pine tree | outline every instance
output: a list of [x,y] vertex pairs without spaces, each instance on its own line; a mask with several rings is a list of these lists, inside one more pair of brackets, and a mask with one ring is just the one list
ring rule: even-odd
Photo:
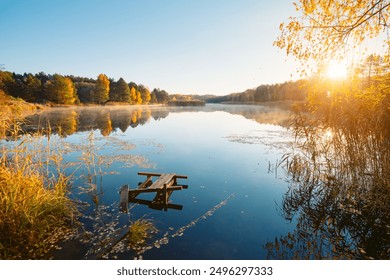
[[118,101],[122,102],[126,102],[129,103],[130,101],[130,89],[128,85],[123,78],[120,78],[116,84],[116,90],[118,98]]

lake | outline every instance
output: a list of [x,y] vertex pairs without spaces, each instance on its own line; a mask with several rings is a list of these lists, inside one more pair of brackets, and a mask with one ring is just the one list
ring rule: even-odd
[[[114,238],[121,229],[140,219],[153,223],[153,229],[143,241],[129,248],[120,242],[98,257],[116,259],[266,259],[267,253],[264,245],[294,229],[294,223],[287,223],[280,213],[279,205],[288,187],[283,171],[276,167],[283,154],[289,152],[289,146],[293,138],[287,128],[290,111],[278,106],[232,105],[208,104],[203,107],[126,106],[78,107],[51,109],[39,114],[28,117],[24,129],[30,131],[50,127],[51,135],[42,135],[42,143],[57,143],[53,147],[62,151],[62,162],[69,174],[73,174],[71,196],[80,206],[81,229],[51,253],[50,258],[63,259],[82,259],[101,254],[109,238]],[[120,213],[119,208],[119,188],[127,183],[131,189],[146,178],[137,172],[172,173],[187,175],[188,179],[179,179],[181,183],[188,185],[188,189],[173,192],[170,203],[182,205],[182,210],[168,209],[168,211],[151,209],[146,205],[129,203],[129,213]],[[139,195],[146,200],[153,200],[153,193]]]

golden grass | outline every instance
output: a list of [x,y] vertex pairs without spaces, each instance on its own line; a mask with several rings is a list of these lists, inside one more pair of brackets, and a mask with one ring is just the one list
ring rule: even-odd
[[134,247],[136,248],[141,245],[145,245],[144,244],[157,230],[152,221],[148,219],[139,219],[135,221],[129,226],[129,231],[128,235],[130,247]]
[[16,99],[12,97],[5,94],[3,90],[0,89],[0,140],[9,133],[9,129],[11,129],[16,123],[20,121],[25,117],[32,114],[36,113],[37,111],[44,110],[45,106],[38,104],[34,104],[26,102],[21,99]]
[[38,148],[42,143],[33,143],[36,139],[25,136],[23,141],[16,141],[11,144],[3,142],[0,160],[0,259],[32,259],[43,258],[50,248],[59,240],[66,229],[72,221],[77,209],[67,195],[70,178],[63,173],[57,165],[54,173],[49,171],[49,165],[54,164],[59,164],[60,155],[51,154],[47,147]]

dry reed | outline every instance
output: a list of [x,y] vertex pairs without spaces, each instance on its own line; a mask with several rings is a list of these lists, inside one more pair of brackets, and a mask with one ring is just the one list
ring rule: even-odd
[[35,259],[44,258],[45,255],[65,233],[73,221],[77,209],[67,195],[70,177],[65,174],[61,167],[61,151],[53,152],[49,138],[46,143],[41,142],[43,137],[19,136],[20,132],[18,124],[14,122],[12,131],[6,132],[13,140],[8,142],[1,140],[0,174],[0,259]]

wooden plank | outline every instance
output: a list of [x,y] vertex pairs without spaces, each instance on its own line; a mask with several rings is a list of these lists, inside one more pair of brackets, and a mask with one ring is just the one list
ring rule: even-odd
[[[160,192],[163,190],[160,188],[148,188],[144,189],[129,189],[128,191],[129,195],[134,194],[147,193],[156,192]],[[182,190],[183,188],[183,186],[171,186],[166,188],[168,189],[166,190],[171,191]],[[129,197],[132,198],[134,198],[134,196]]]
[[[166,173],[160,173],[144,172],[138,172],[138,175],[151,176],[158,177]],[[175,174],[175,177],[178,178],[184,179],[188,179],[188,176],[184,175],[181,175]]]
[[151,188],[148,188],[144,189],[130,189],[128,190],[129,194],[129,195],[131,194],[135,194],[146,193],[157,192],[161,190],[159,189]]
[[[138,188],[138,189],[142,190],[144,190],[152,184],[152,179],[151,177],[147,177],[144,182],[140,182]],[[134,192],[133,190],[129,190],[128,194],[129,198],[130,199],[135,198],[140,192]],[[143,192],[145,191],[141,191]]]
[[128,198],[129,200],[128,193],[129,193],[128,189],[129,189],[128,185],[123,185],[120,189],[120,211],[125,212],[129,211],[128,210]]
[[152,183],[152,179],[151,177],[147,177],[147,179],[143,182],[139,184],[138,189],[143,189],[149,187]]
[[158,177],[162,175],[161,173],[157,173],[145,172],[138,172],[138,175],[151,176],[155,176],[155,177],[157,176]]
[[169,186],[173,185],[174,183],[174,178],[175,174],[163,174],[148,188],[151,189],[161,189],[165,186],[163,185],[166,184]]
[[167,187],[167,191],[173,191],[180,190],[184,189],[183,186],[169,186],[171,187]]
[[177,175],[176,173],[175,177],[178,178],[184,179],[188,179],[188,176],[184,175]]
[[163,188],[162,199],[163,197],[163,202],[165,207],[165,211],[167,210],[166,205],[168,202],[168,195],[167,188],[167,184],[164,184]]

